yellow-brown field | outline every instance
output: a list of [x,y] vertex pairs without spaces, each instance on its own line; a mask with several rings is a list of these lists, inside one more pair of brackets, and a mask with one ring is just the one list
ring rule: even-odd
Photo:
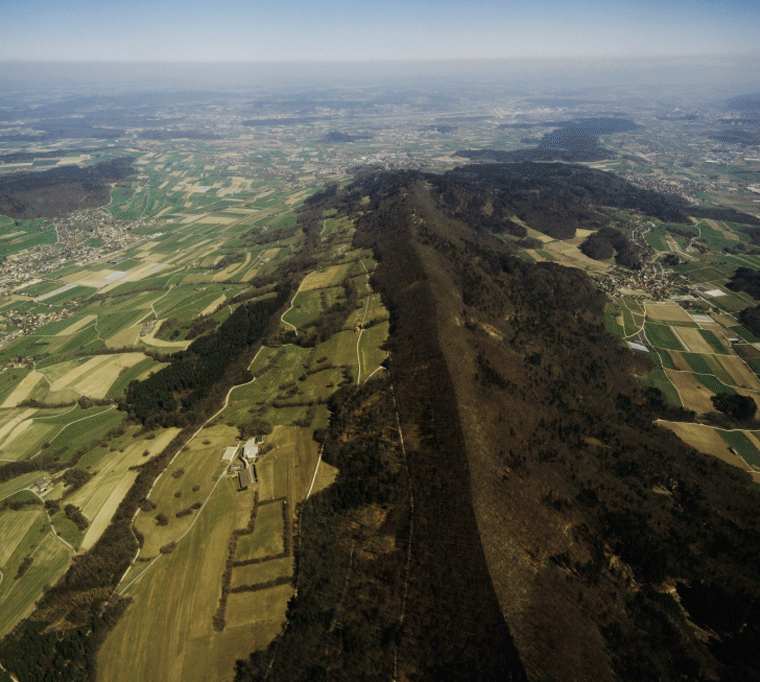
[[139,337],[140,342],[144,343],[145,345],[160,348],[178,350],[185,350],[192,342],[191,340],[179,341],[167,341],[155,338],[155,336],[164,320],[163,318],[157,320],[152,329],[149,333]]
[[714,407],[710,399],[713,394],[700,382],[691,373],[681,372],[665,369],[665,373],[678,392],[685,409],[692,410],[698,414],[704,414],[713,411]]
[[697,329],[693,328],[679,327],[671,327],[672,332],[677,335],[690,352],[705,354],[712,354],[715,352],[708,342],[702,336]]
[[[93,523],[99,516],[104,515],[110,519],[115,509],[108,516],[108,510],[113,503],[113,492],[124,488],[128,489],[136,475],[137,471],[129,471],[130,466],[140,464],[145,461],[141,453],[146,449],[151,448],[154,454],[169,440],[162,434],[155,440],[131,444],[123,452],[113,451],[106,456],[99,465],[99,475],[88,482],[69,498],[72,503],[79,507],[87,518]],[[124,485],[124,478],[129,482]]]
[[93,314],[87,315],[72,324],[63,330],[58,332],[57,336],[67,336],[73,334],[86,326],[96,319],[97,316]]
[[293,575],[294,559],[292,555],[283,558],[270,560],[259,564],[248,565],[234,568],[232,574],[231,587],[251,585]]
[[[221,593],[221,579],[227,557],[226,549],[233,530],[238,528],[238,513],[250,507],[252,497],[249,492],[238,492],[235,478],[226,478],[217,487],[207,506],[198,517],[197,522],[172,553],[162,555],[124,594],[134,600],[100,650],[98,660],[99,679],[115,682],[155,679],[170,682],[197,682],[232,678],[235,659],[246,656],[256,644],[256,622],[245,621],[247,637],[240,637],[228,617],[228,629],[219,635],[213,630],[212,621]],[[285,616],[283,608],[279,621]]]
[[0,427],[0,443],[2,443],[20,423],[29,418],[36,412],[36,408],[19,408],[16,410],[10,410],[2,416],[4,417],[2,425]]
[[672,302],[646,302],[646,315],[653,320],[663,320],[672,321],[693,322],[692,317],[680,306],[676,303]]
[[[204,503],[211,492],[222,464],[221,455],[225,448],[235,444],[236,430],[221,423],[203,430],[191,443],[176,456],[164,474],[159,478],[149,496],[150,500],[158,506],[149,512],[139,512],[135,520],[135,528],[145,537],[140,556],[155,557],[162,546],[177,539],[184,534],[193,522],[195,513],[176,518],[176,513],[198,502]],[[158,525],[155,518],[160,512],[170,520],[166,526]],[[139,567],[136,563],[130,574],[135,573]],[[182,475],[174,477],[182,470]]]
[[[251,252],[246,252],[244,261],[241,263],[233,263],[216,274],[212,277],[212,281],[224,281],[239,273],[249,266],[251,259]],[[226,299],[223,295],[217,304],[217,305]],[[209,314],[216,308],[211,308],[209,312],[204,312],[201,314]]]
[[675,351],[662,351],[668,353],[674,364],[676,369],[683,372],[692,372],[692,370],[683,356],[682,353]]
[[0,408],[6,408],[15,407],[21,402],[28,399],[34,389],[41,381],[45,381],[44,375],[36,371],[32,371],[19,383],[11,393],[3,402]]
[[300,290],[305,291],[333,286],[339,283],[347,273],[350,265],[336,265],[328,267],[323,271],[315,271],[306,276],[302,282]]
[[679,438],[699,451],[716,457],[732,465],[746,470],[750,470],[743,459],[729,451],[729,447],[713,427],[704,424],[661,421],[658,423],[674,432]]
[[0,544],[0,566],[5,565],[16,549],[18,545],[35,522],[40,517],[40,509],[34,509],[30,510],[21,510],[17,512],[0,514],[0,536],[4,540]]
[[274,635],[278,634],[285,621],[283,606],[295,592],[291,585],[287,584],[268,589],[255,592],[245,592],[237,594],[231,594],[228,602],[227,619],[230,627],[248,626],[254,631],[259,628]]
[[715,356],[732,377],[736,386],[756,391],[760,391],[760,382],[755,374],[753,373],[742,359],[734,355],[728,356]]
[[99,466],[101,470],[98,476],[90,481],[71,497],[72,503],[77,505],[91,521],[81,545],[82,550],[90,549],[103,533],[120,503],[133,483],[138,471],[129,471],[129,467],[145,462],[147,456],[143,456],[143,452],[147,450],[150,456],[154,456],[166,447],[180,430],[176,428],[162,430],[155,439],[140,441],[127,446],[123,452],[115,452],[109,457],[104,458]]
[[147,318],[152,317],[152,311],[146,311],[145,315],[131,326],[121,330],[105,340],[106,346],[109,348],[121,349],[121,348],[138,346],[138,344],[143,324]]
[[11,431],[7,433],[5,437],[2,441],[2,446],[5,452],[15,450],[16,441],[23,439],[25,433],[33,423],[32,419],[27,419],[17,423]]
[[[737,325],[737,320],[731,316],[725,313],[712,313],[711,315],[717,324],[719,324],[726,328]],[[734,336],[733,332],[731,335]]]
[[560,263],[572,267],[576,267],[589,272],[603,273],[608,271],[611,267],[609,263],[594,260],[583,254],[577,247],[559,240],[544,245],[544,250],[555,256]]
[[64,391],[68,389],[93,398],[104,398],[108,390],[121,372],[146,358],[143,353],[124,353],[122,354],[94,356],[84,363],[76,366],[68,372],[50,384],[51,393]]

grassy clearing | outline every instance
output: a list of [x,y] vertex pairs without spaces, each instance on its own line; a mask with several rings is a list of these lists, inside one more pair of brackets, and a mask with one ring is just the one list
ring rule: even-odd
[[621,338],[625,337],[625,329],[617,322],[617,317],[620,313],[619,308],[608,302],[605,308],[605,327],[607,331]]
[[645,386],[657,388],[663,392],[670,404],[680,407],[683,406],[680,398],[678,392],[670,381],[665,373],[660,369],[656,369],[645,376],[642,382]]
[[239,423],[250,418],[252,414],[262,407],[270,404],[272,399],[276,397],[283,401],[293,397],[298,389],[299,377],[304,376],[310,366],[311,350],[292,346],[284,346],[281,350],[273,349],[262,349],[255,363],[251,367],[252,372],[259,370],[275,358],[279,358],[277,363],[252,383],[235,388],[230,397],[230,404],[224,414],[226,420]]
[[305,402],[324,401],[333,393],[345,378],[342,369],[338,368],[333,368],[314,373],[307,376],[304,381],[297,382],[297,392],[292,398],[284,400],[283,403],[287,404],[288,400],[295,402]]
[[235,560],[238,561],[265,557],[281,553],[283,549],[283,543],[282,502],[261,505],[258,510],[254,530],[250,535],[243,535],[239,537]]
[[365,379],[375,371],[387,357],[387,353],[380,348],[388,337],[389,327],[389,322],[381,322],[381,323],[363,331],[360,342],[359,349],[361,361],[361,378]]
[[[249,512],[253,497],[247,492],[238,493],[234,479],[225,479],[219,485],[190,532],[176,547],[173,553],[163,555],[126,593],[135,600],[106,640],[98,655],[98,667],[102,678],[115,682],[130,682],[136,679],[155,679],[190,682],[232,678],[234,671],[234,660],[247,656],[253,641],[267,640],[258,636],[256,618],[246,621],[247,638],[240,638],[227,619],[231,632],[215,633],[212,626],[212,618],[217,607],[228,544],[232,531],[239,526],[239,518]],[[278,621],[284,617],[284,602],[279,613]],[[128,667],[123,664],[125,660],[133,661]],[[271,627],[265,631],[268,637]]]
[[335,366],[348,367],[355,382],[356,376],[358,364],[356,349],[357,335],[354,331],[343,331],[334,335],[329,339],[316,347],[316,356],[319,357],[326,355]]
[[343,295],[343,291],[341,287],[331,287],[329,288],[314,289],[305,291],[300,291],[295,297],[293,301],[293,307],[282,317],[284,321],[298,328],[316,318],[322,311],[326,310],[332,305]]
[[75,524],[62,513],[57,513],[52,519],[54,529],[66,542],[78,549],[85,535],[85,531],[80,531]]
[[355,325],[364,321],[365,326],[369,326],[389,318],[389,313],[382,303],[380,295],[372,293],[360,301],[360,306],[349,315],[343,329],[354,329]]

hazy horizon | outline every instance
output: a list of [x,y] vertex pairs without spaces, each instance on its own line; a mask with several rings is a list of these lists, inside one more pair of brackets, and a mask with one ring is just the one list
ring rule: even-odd
[[370,3],[341,0],[287,0],[273,5],[230,0],[212,6],[198,0],[136,0],[126,5],[112,0],[40,0],[34,3],[18,0],[5,0],[0,7],[2,34],[0,60],[226,62],[273,61],[344,61],[598,57],[669,57],[702,53],[712,55],[738,54],[760,56],[756,27],[760,24],[760,6],[741,0],[635,1],[572,0],[517,2],[506,6],[493,0],[476,0],[466,3],[445,0],[408,3],[397,0]]
[[706,99],[760,91],[760,57],[695,55],[690,57],[650,57],[601,59],[596,57],[491,59],[366,61],[238,62],[215,63],[191,62],[122,62],[105,60],[84,62],[50,62],[23,60],[0,60],[0,84],[7,92],[40,89],[109,91],[113,89],[124,91],[163,89],[203,89],[217,91],[250,91],[259,89],[391,86],[418,89],[456,90],[461,88],[544,89],[559,93],[615,87],[627,88],[653,86],[667,91],[699,93]]

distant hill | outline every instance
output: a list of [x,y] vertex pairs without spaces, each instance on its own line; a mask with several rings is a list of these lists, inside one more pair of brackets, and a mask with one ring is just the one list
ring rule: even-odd
[[[556,129],[544,135],[533,149],[526,148],[512,151],[484,150],[458,150],[457,155],[477,161],[515,162],[538,161],[586,162],[600,160],[610,157],[610,152],[599,144],[599,135],[634,131],[642,127],[629,119],[617,117],[595,117],[555,122],[550,125],[557,125]],[[524,128],[526,124],[503,124],[499,128],[513,127]]]
[[726,102],[726,108],[741,111],[760,111],[760,93],[755,93],[753,94],[749,94],[737,96],[730,99]]
[[13,174],[0,178],[0,214],[18,218],[54,217],[69,211],[106,205],[110,200],[110,189],[109,184],[124,179],[133,173],[132,158],[124,157],[84,167],[70,165],[56,167],[45,171]]

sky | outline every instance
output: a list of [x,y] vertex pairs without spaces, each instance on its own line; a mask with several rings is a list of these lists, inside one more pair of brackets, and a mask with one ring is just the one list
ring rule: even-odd
[[0,61],[233,62],[269,62],[476,59],[667,57],[699,54],[760,56],[760,3],[756,0],[607,0],[506,1],[489,0],[221,0],[213,3],[207,0],[0,0]]

